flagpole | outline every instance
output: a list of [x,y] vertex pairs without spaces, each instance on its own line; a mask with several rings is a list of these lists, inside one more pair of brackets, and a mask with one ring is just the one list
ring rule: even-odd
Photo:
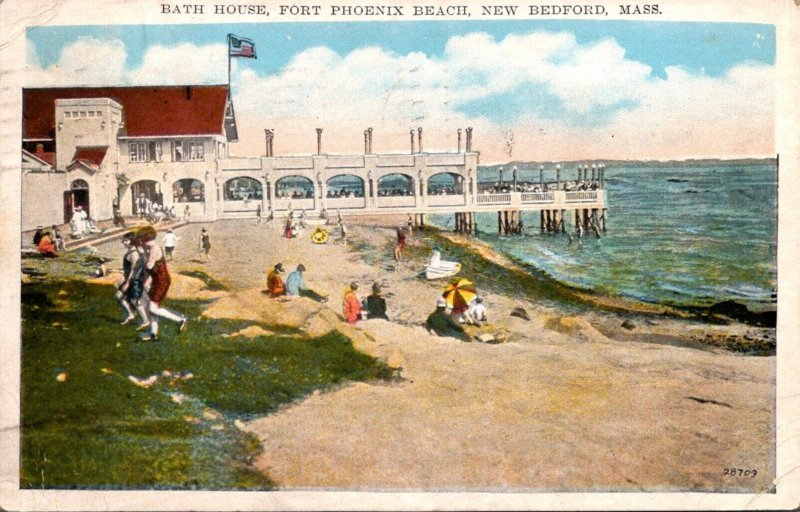
[[231,79],[230,81],[231,73],[231,63],[230,46],[230,42],[231,34],[227,34],[226,45],[226,50],[228,62],[228,87],[230,91],[230,85]]

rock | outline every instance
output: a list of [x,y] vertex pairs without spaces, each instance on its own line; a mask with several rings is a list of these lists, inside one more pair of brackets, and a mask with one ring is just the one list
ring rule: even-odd
[[485,343],[491,343],[496,341],[496,339],[494,335],[487,333],[483,333],[485,334],[480,334],[475,337],[478,341]]
[[406,363],[405,357],[403,355],[399,350],[394,350],[387,355],[386,360],[386,364],[391,367],[396,369],[405,367]]
[[621,325],[621,327],[627,329],[627,330],[631,330],[637,327],[635,323],[629,319],[626,319]]
[[59,382],[65,382],[68,378],[68,374],[65,372],[61,372],[56,376],[56,380]]
[[203,413],[203,418],[207,420],[218,420],[222,419],[222,415],[218,412],[212,409],[208,408],[206,408]]
[[511,311],[510,316],[521,318],[527,321],[530,321],[530,317],[525,309],[521,307],[516,307]]

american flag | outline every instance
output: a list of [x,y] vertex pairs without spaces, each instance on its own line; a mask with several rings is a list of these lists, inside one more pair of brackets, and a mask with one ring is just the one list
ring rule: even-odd
[[255,43],[249,39],[236,36],[231,34],[229,37],[229,56],[234,57],[257,58],[255,48]]

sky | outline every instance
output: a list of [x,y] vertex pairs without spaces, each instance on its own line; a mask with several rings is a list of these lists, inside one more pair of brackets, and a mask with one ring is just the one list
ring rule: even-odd
[[372,127],[374,152],[408,152],[410,129],[423,128],[423,150],[456,150],[458,128],[473,127],[473,148],[480,151],[482,164],[519,160],[547,161],[772,156],[774,151],[775,99],[775,33],[773,25],[681,22],[510,20],[504,21],[433,21],[182,25],[34,27],[28,30],[26,86],[221,84],[227,83],[226,36],[231,33],[254,40],[259,59],[232,58],[231,87],[241,141],[231,146],[231,155],[248,156],[264,154],[264,128],[275,130],[275,154],[307,154],[316,151],[316,128],[323,128],[323,152],[362,153],[364,128]]

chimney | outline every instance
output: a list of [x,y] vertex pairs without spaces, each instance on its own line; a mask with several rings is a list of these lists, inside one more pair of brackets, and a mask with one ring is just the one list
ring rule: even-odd
[[460,153],[461,151],[462,134],[462,130],[460,127],[457,131],[457,145],[458,151],[456,152]]
[[273,145],[274,131],[271,129],[265,129],[265,134],[266,154],[265,156],[269,157],[273,157]]
[[422,154],[423,149],[422,138],[422,131],[423,131],[422,127],[418,127],[418,152]]
[[369,150],[368,131],[366,130],[364,130],[364,152],[365,154],[369,154]]
[[472,152],[472,127],[468,127],[467,129],[466,127],[466,146],[465,151],[468,152]]
[[321,154],[322,145],[322,133],[323,129],[321,128],[316,128],[317,136],[317,155]]
[[415,152],[415,148],[414,137],[415,132],[412,128],[410,131],[411,155],[412,154]]
[[373,130],[371,127],[367,129],[368,135],[368,150],[369,154],[373,154],[372,143],[372,134]]

